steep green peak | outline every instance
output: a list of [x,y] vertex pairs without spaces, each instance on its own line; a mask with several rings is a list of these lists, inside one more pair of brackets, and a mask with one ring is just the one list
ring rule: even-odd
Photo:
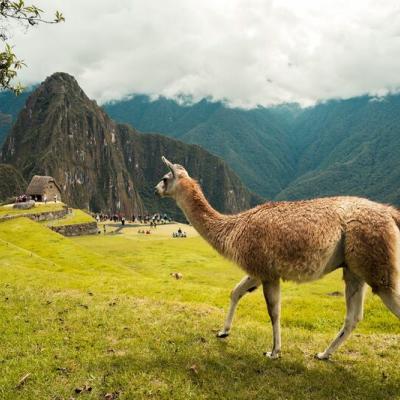
[[42,82],[40,86],[52,88],[56,87],[54,85],[62,86],[73,90],[82,91],[78,83],[75,78],[71,75],[67,73],[63,72],[58,72],[54,73],[48,77]]
[[[39,99],[44,99],[46,105],[57,103],[57,101],[67,101],[70,103],[77,100],[89,103],[93,103],[93,101],[89,99],[73,76],[63,72],[57,72],[46,78],[32,94],[27,103],[27,107],[36,105],[36,101]],[[44,105],[40,102],[37,104],[41,107]]]

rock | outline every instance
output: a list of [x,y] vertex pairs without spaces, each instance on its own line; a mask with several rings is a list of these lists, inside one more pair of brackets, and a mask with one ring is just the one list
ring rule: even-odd
[[178,280],[183,278],[183,275],[180,273],[178,272],[174,272],[170,274],[171,276]]
[[119,393],[119,391],[115,391],[117,392],[107,393],[105,394],[104,397],[105,400],[114,400],[118,399],[120,391]]
[[49,228],[56,232],[64,236],[75,236],[88,235],[97,234],[98,229],[97,227],[97,223],[95,222],[87,222],[89,223],[76,224],[72,225],[52,226]]
[[35,206],[35,202],[34,200],[30,200],[25,202],[15,203],[12,208],[25,210],[33,208]]

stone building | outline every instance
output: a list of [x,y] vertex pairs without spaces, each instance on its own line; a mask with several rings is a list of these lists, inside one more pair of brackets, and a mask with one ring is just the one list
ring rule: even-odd
[[61,190],[56,182],[53,177],[47,176],[42,176],[34,175],[26,191],[26,194],[31,196],[34,200],[39,201],[43,201],[46,194],[47,201],[54,201],[54,197],[57,196],[57,201],[61,201]]

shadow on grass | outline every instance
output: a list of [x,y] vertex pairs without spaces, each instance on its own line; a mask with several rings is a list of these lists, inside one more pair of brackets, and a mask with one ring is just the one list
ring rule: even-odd
[[[394,399],[400,392],[400,382],[398,377],[386,377],[380,369],[357,362],[318,361],[308,357],[295,359],[288,357],[277,360],[269,360],[261,355],[232,353],[224,344],[216,351],[196,355],[182,354],[177,350],[169,355],[152,355],[146,360],[140,360],[129,355],[113,360],[107,365],[97,366],[110,376],[115,375],[116,379],[115,383],[126,395],[133,394],[150,394],[156,398],[190,398],[193,393],[199,398],[222,399],[386,399]],[[130,376],[130,371],[137,371],[139,367],[142,376],[150,377],[145,382],[135,381],[137,374],[133,375],[127,382],[120,381],[121,373],[123,368],[125,376]]]

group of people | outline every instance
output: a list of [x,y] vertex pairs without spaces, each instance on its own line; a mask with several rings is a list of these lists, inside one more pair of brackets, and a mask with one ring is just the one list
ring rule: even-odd
[[28,195],[24,194],[23,195],[17,196],[15,199],[15,203],[19,203],[31,201],[32,199],[32,197]]
[[[36,202],[42,201],[43,203],[47,204],[48,199],[46,194],[45,194],[42,196],[33,196],[25,194],[20,195],[15,198],[15,203],[27,202],[32,200]],[[57,203],[58,197],[56,193],[53,198],[54,202]]]
[[[155,228],[160,224],[165,224],[171,222],[172,218],[165,213],[162,216],[159,212],[152,215],[132,215],[129,221],[133,223],[150,224],[150,228]],[[116,223],[120,223],[124,226],[128,218],[122,214],[108,214],[100,213],[96,215],[96,222],[105,222],[110,221]]]
[[138,230],[138,234],[147,234],[145,235],[151,234],[151,231],[149,230]]
[[172,237],[175,238],[185,238],[187,237],[186,232],[182,231],[180,227],[177,232],[173,232]]

